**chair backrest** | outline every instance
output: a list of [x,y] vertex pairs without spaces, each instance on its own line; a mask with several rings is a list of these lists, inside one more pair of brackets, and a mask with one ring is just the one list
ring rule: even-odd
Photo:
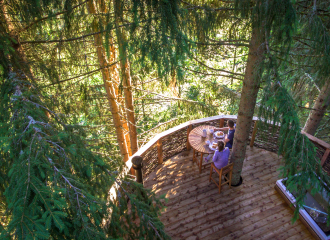
[[221,169],[221,174],[223,174],[231,172],[233,169],[233,163],[231,163]]

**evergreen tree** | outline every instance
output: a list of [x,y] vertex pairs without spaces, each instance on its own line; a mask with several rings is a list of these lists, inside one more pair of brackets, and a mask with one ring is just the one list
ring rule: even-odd
[[[32,58],[33,50],[22,46],[31,36],[24,35],[24,27],[41,33],[50,31],[45,24],[34,29],[29,28],[47,20],[42,14],[48,9],[62,9],[61,3],[47,2],[28,4],[14,1],[12,5],[2,5],[9,8],[1,13],[1,37],[4,41],[1,50],[1,88],[0,103],[4,113],[0,115],[1,133],[0,147],[1,163],[1,193],[0,198],[2,215],[1,238],[8,239],[16,238],[21,239],[61,239],[65,238],[76,239],[94,238],[98,239],[115,238],[168,238],[158,217],[162,206],[160,199],[155,197],[154,193],[124,176],[117,174],[123,170],[123,162],[94,153],[97,148],[85,141],[89,134],[78,124],[82,107],[70,99],[54,99],[52,92],[65,98],[70,94],[59,94],[60,88],[68,86],[44,87],[44,80],[38,81],[44,77],[51,82],[61,82],[59,71],[51,71],[46,64],[53,61],[46,52],[42,59]],[[22,20],[15,26],[11,25],[14,9],[18,12]],[[70,11],[78,6],[71,6],[70,2],[60,14],[70,18]],[[114,198],[109,198],[109,189],[115,185],[119,186]],[[73,24],[74,20],[67,19],[66,24]],[[28,23],[26,27],[20,26],[21,22]],[[76,109],[70,107],[70,103],[75,103]],[[54,53],[62,47],[57,45]],[[39,41],[34,39],[32,45]],[[70,93],[67,88],[65,93]],[[50,18],[55,15],[49,14]]]
[[[8,110],[1,115],[1,173],[2,181],[1,204],[6,205],[6,218],[1,234],[1,238],[34,239],[64,238],[77,239],[101,239],[127,237],[153,239],[156,235],[160,238],[167,238],[162,225],[158,218],[162,205],[159,199],[149,190],[144,189],[141,185],[125,178],[119,177],[117,173],[122,170],[122,165],[117,165],[95,154],[88,149],[84,140],[86,136],[82,128],[68,124],[64,118],[58,116],[53,110],[51,100],[29,81],[19,70],[20,74],[11,71],[6,79],[1,80],[1,107]],[[114,184],[118,184],[120,188],[115,199],[108,198],[109,190]]]
[[[303,207],[306,193],[308,189],[312,189],[312,194],[317,192],[324,191],[330,197],[330,193],[325,184],[329,184],[329,178],[326,172],[323,171],[319,160],[316,156],[316,150],[313,144],[305,135],[301,134],[301,127],[298,115],[298,107],[286,82],[295,82],[295,75],[284,73],[293,69],[291,68],[292,62],[288,59],[289,54],[297,54],[299,59],[303,59],[301,66],[308,69],[308,73],[317,73],[318,79],[324,80],[329,73],[325,66],[329,64],[329,52],[328,31],[322,22],[326,19],[318,9],[315,2],[311,5],[306,3],[293,5],[297,19],[297,31],[290,31],[287,36],[290,41],[290,46],[294,46],[294,48],[287,48],[286,50],[274,44],[274,38],[271,34],[266,38],[267,54],[265,65],[265,70],[261,80],[265,82],[261,104],[263,105],[259,109],[259,114],[264,120],[262,122],[273,121],[275,130],[275,122],[280,123],[279,140],[279,154],[283,155],[284,164],[281,170],[282,177],[286,178],[286,184],[288,189],[293,192],[297,192],[296,205],[294,216],[294,220],[298,218],[299,214],[299,209]],[[330,3],[322,2],[319,5],[327,8]],[[305,44],[306,39],[311,44]],[[323,53],[321,55],[321,49],[323,49]],[[318,56],[322,58],[314,58]],[[323,84],[321,80],[319,83]]]

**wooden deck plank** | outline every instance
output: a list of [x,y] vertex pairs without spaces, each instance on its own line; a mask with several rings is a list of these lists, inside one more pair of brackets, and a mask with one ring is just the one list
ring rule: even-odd
[[210,239],[218,239],[220,238],[226,240],[235,239],[247,234],[250,232],[267,224],[275,219],[279,218],[282,216],[288,215],[289,213],[287,209],[283,209],[283,204],[275,206],[267,211],[262,212],[250,218],[245,221],[243,221],[239,224],[233,224],[229,225],[229,224],[224,225],[224,230],[217,232],[210,236],[207,237]]
[[[174,207],[167,210],[166,216],[169,217],[177,217],[179,213],[183,212],[187,215],[192,215],[194,211],[188,211],[193,208],[198,204],[200,206],[197,208],[202,209],[205,205],[207,208],[208,204],[209,204],[215,203],[216,199],[218,204],[224,206],[228,204],[234,204],[247,199],[254,198],[254,196],[262,194],[274,194],[274,189],[271,183],[269,185],[262,188],[256,186],[253,191],[248,192],[250,193],[240,195],[240,196],[236,197],[231,194],[222,195],[220,200],[216,198],[220,197],[216,188],[216,191],[212,190],[212,196],[211,194],[206,196],[205,198],[201,198],[197,200],[193,199],[193,201],[190,200],[192,199],[187,199],[187,200],[178,204],[177,204],[175,208]],[[269,191],[270,190],[273,192],[269,193]],[[169,222],[173,223],[173,221]],[[166,222],[162,223],[166,224]],[[228,190],[227,193],[229,192]]]
[[[154,191],[158,194],[162,194],[167,193],[166,197],[171,198],[171,195],[175,194],[184,194],[189,191],[189,192],[192,191],[197,188],[202,186],[205,187],[208,183],[209,182],[204,179],[207,179],[208,181],[209,171],[208,168],[206,172],[204,169],[201,174],[196,176],[196,172],[195,175],[195,180],[188,181],[181,184],[177,184],[173,185],[168,184],[161,189],[157,189]],[[277,166],[276,166],[269,165],[264,167],[256,168],[256,172],[252,172],[248,171],[241,175],[244,177],[244,181],[250,181],[254,179],[258,179],[258,178],[270,173],[274,173],[277,168]],[[181,191],[179,192],[174,190],[181,189]],[[277,176],[278,174],[274,175]],[[196,171],[198,171],[197,168]],[[195,181],[198,180],[200,181]]]
[[265,225],[252,231],[247,234],[242,236],[239,238],[237,238],[241,240],[248,239],[263,239],[262,236],[265,235],[270,232],[274,231],[274,229],[277,230],[277,228],[282,229],[284,229],[291,226],[290,219],[291,221],[292,216],[288,215],[284,215],[286,216],[282,216],[279,218],[275,219],[268,224]]
[[[260,200],[255,201],[251,200],[244,201],[229,208],[221,209],[217,206],[205,211],[201,212],[197,215],[190,218],[191,221],[178,229],[175,229],[173,232],[175,235],[179,233],[182,238],[184,238],[193,234],[197,234],[203,230],[210,229],[211,234],[216,228],[216,230],[222,226],[219,222],[227,221],[240,216],[240,215],[244,215],[247,217],[253,216],[261,211],[264,211],[269,208],[281,203],[277,195],[272,195],[264,198]],[[210,233],[203,231],[203,233],[198,235],[202,238]],[[192,229],[192,231],[187,231],[187,229]]]
[[277,170],[280,166],[281,158],[275,154],[255,147],[253,148],[248,147],[242,173],[243,182],[241,186],[229,189],[227,185],[223,187],[220,195],[213,181],[209,184],[209,165],[206,165],[200,175],[197,164],[192,162],[192,151],[171,158],[158,167],[145,179],[144,186],[151,189],[158,194],[165,194],[169,201],[165,204],[167,208],[160,217],[168,234],[174,239],[291,239],[314,239],[307,229],[299,220],[293,225],[291,223],[292,211],[280,196],[274,189],[275,184],[279,174]]
[[[200,209],[208,209],[208,211],[212,211],[212,208],[208,208],[208,206],[213,204],[215,202],[215,198],[213,197],[208,202],[208,198],[204,199],[206,201],[201,201],[197,202],[198,206],[199,207],[192,206],[194,207],[187,206],[189,207],[182,208],[177,210],[171,214],[167,214],[168,218],[162,222],[166,225],[167,223],[172,224],[179,219],[181,223],[183,218],[187,218],[192,215],[196,214],[200,212]],[[253,195],[249,195],[243,195],[238,198],[233,198],[231,195],[226,198],[221,199],[222,201],[215,209],[219,210],[223,208],[225,208],[234,204],[239,203],[245,204],[246,202],[250,202],[254,200],[255,199]],[[255,195],[259,195],[259,198],[265,197],[274,194],[273,192],[266,191],[263,195],[261,190],[257,190]]]
[[[196,173],[193,171],[187,173],[189,167],[193,166],[185,166],[181,169],[174,171],[163,170],[163,171],[158,173],[158,177],[157,180],[149,181],[145,186],[152,189],[161,189],[162,192],[166,191],[169,188],[174,188],[169,185],[181,185],[183,188],[182,183],[184,182],[186,183],[196,178]],[[274,162],[272,158],[268,158],[261,161],[263,165],[257,164],[253,165],[257,168],[250,170],[252,169],[247,169],[243,166],[243,172],[247,175],[253,173],[258,172],[258,176],[273,170],[276,170],[278,163]],[[209,174],[208,169],[204,170],[200,176],[204,176]],[[256,178],[257,176],[251,175],[252,178]],[[267,160],[272,160],[269,164]],[[189,165],[193,164],[190,161]],[[159,194],[163,194],[160,191]],[[267,168],[266,166],[267,163]],[[167,187],[162,187],[165,186]]]
[[311,236],[307,229],[301,229],[301,227],[299,227],[299,223],[291,224],[291,222],[288,222],[284,224],[277,228],[272,229],[272,231],[270,231],[262,236],[260,236],[257,238],[255,238],[259,240],[264,239],[270,239],[268,240],[277,239],[288,239],[296,235],[297,235],[301,238],[299,239],[309,239]]

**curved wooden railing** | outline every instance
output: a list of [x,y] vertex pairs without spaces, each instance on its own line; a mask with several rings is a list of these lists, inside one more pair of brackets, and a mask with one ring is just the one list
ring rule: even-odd
[[[236,122],[238,116],[232,115],[220,115],[211,117],[189,121],[161,133],[152,138],[149,142],[138,150],[126,163],[126,174],[132,166],[132,158],[135,156],[141,156],[143,159],[143,177],[145,177],[155,169],[159,165],[168,159],[179,153],[191,149],[187,140],[189,132],[194,128],[201,125],[210,125],[218,127],[227,127],[227,121],[230,119]],[[258,118],[254,116],[250,129],[250,137],[249,135],[250,146],[254,146],[273,152],[277,153],[278,149],[277,143],[278,141],[279,126],[275,126],[270,123],[268,128],[260,130],[256,129]],[[304,134],[313,142],[317,150],[317,155],[320,160],[324,170],[330,173],[330,145],[319,139],[306,133],[302,132]]]

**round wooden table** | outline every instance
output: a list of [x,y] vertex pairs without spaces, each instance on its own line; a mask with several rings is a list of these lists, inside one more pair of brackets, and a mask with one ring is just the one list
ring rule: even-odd
[[[214,131],[215,127],[213,126],[207,125],[203,125],[195,128],[189,133],[188,140],[190,145],[193,149],[193,162],[197,161],[197,163],[199,167],[199,173],[201,173],[202,166],[203,160],[203,154],[210,154],[214,153],[214,151],[210,149],[206,141],[209,140],[210,142],[215,141],[221,140],[221,138],[216,138],[213,136],[213,132],[211,135],[210,130],[213,129]],[[201,157],[199,163],[196,157],[196,151],[201,153]],[[206,137],[203,137],[203,129],[207,129],[207,133]]]

